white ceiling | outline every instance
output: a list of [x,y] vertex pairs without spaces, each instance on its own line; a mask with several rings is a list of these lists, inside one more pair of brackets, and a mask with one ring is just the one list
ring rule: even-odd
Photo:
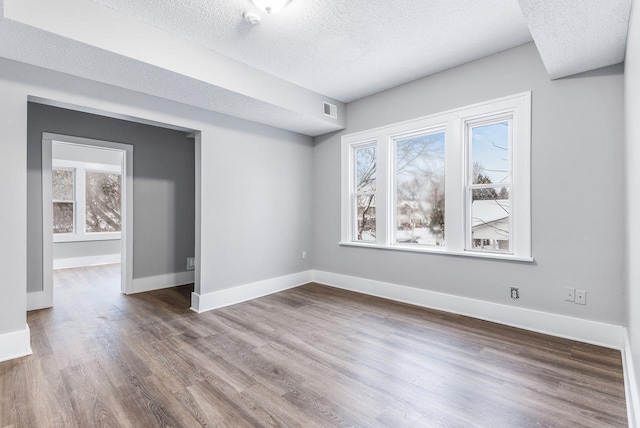
[[618,63],[624,62],[629,17],[632,0],[519,0],[522,11],[526,18],[531,32],[550,77],[556,79]]
[[259,26],[253,26],[242,20],[243,12],[260,12],[249,0],[93,0],[102,4],[241,62],[316,92],[347,102],[480,58],[532,41],[527,25],[516,0],[373,0],[294,0],[280,12],[272,15],[261,13],[263,20]]
[[[219,112],[313,136],[345,128],[344,102],[349,102],[534,40],[551,79],[623,62],[631,0],[294,0],[276,15],[261,14],[263,23],[254,27],[243,20],[243,12],[259,12],[249,0],[0,0],[0,56],[198,107],[208,111]],[[338,119],[332,119],[322,114],[322,101],[338,105]]]

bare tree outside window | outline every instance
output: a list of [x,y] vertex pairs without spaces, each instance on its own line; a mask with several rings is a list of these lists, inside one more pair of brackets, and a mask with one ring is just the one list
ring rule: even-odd
[[376,237],[376,218],[375,203],[376,181],[376,168],[377,166],[376,149],[373,145],[355,149],[355,201],[357,229],[357,234],[355,239],[359,241],[375,241]]
[[53,234],[74,233],[74,170],[67,170],[53,169],[52,174],[53,220]]
[[396,162],[395,166],[396,178],[396,242],[405,244],[444,245],[445,233],[444,211],[445,207],[444,183],[445,179],[445,132],[439,132],[431,134],[421,135],[396,141]]
[[121,175],[113,173],[95,172],[86,171],[86,232],[90,233],[111,232],[117,232],[121,231]]

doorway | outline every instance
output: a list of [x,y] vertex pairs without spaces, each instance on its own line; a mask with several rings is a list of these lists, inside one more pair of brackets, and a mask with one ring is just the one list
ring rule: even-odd
[[[133,145],[56,134],[44,133],[42,140],[43,271],[43,290],[38,307],[53,307],[54,285],[54,268],[78,268],[82,266],[120,264],[120,291],[126,294],[130,291],[132,282],[133,240]],[[56,279],[63,278],[64,274],[57,274]],[[113,277],[113,265],[110,270]]]

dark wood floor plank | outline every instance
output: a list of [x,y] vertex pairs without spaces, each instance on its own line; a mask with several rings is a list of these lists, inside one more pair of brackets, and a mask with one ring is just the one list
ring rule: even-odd
[[387,427],[623,427],[627,424],[620,352],[488,322],[312,284],[199,315],[189,310],[191,287],[187,286],[128,296],[119,293],[119,265],[55,271],[55,308],[28,313],[34,355],[0,364],[0,428],[17,427],[310,427],[346,426]]

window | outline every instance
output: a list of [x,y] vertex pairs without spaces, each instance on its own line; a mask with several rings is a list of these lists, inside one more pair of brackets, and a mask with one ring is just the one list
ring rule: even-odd
[[54,159],[52,174],[53,222],[54,242],[84,241],[90,240],[120,239],[121,225],[121,192],[122,178],[119,166]]
[[87,233],[121,232],[121,175],[113,173],[86,171],[86,183],[85,204],[86,208],[85,223],[85,229]]
[[342,168],[343,180],[341,244],[413,251],[434,252],[495,258],[531,260],[530,236],[530,92],[521,94],[342,137]]
[[376,238],[376,222],[375,203],[376,181],[376,149],[375,145],[366,144],[353,147],[354,170],[354,176],[353,200],[352,204],[354,225],[353,229],[354,233],[353,240],[375,242]]
[[395,244],[415,244],[435,246],[444,246],[445,238],[444,228],[445,224],[444,214],[445,206],[444,192],[445,180],[445,131],[438,131],[396,138],[393,142],[395,159],[394,158],[395,195],[393,199],[395,219]]
[[75,215],[74,217],[75,194],[74,190],[75,184],[75,175],[74,170],[54,169],[52,173],[53,217],[53,234],[68,233],[74,233]]

